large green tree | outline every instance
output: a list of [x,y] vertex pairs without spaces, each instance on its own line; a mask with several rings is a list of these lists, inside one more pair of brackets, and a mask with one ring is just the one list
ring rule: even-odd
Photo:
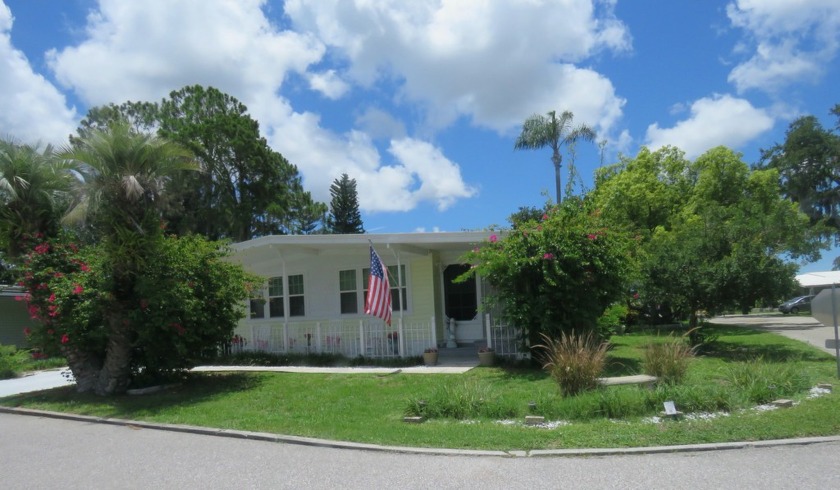
[[159,135],[176,142],[192,151],[201,165],[202,172],[182,174],[173,180],[164,208],[164,214],[170,231],[182,234],[192,232],[199,233],[211,239],[228,238],[238,241],[269,234],[310,233],[316,230],[326,211],[326,205],[313,200],[309,192],[304,190],[298,170],[279,153],[271,149],[260,133],[258,123],[248,115],[246,106],[235,98],[214,88],[195,85],[174,91],[159,103],[127,102],[119,106],[113,105],[93,108],[79,126],[79,137],[116,120],[124,120],[137,130],[156,129]]
[[133,335],[128,316],[136,303],[135,287],[147,264],[159,258],[162,235],[160,202],[164,188],[178,172],[197,169],[191,153],[179,145],[156,136],[136,132],[127,123],[119,122],[102,129],[92,130],[61,156],[76,163],[84,177],[84,198],[76,211],[78,216],[90,221],[101,240],[109,276],[108,281],[109,302],[103,316],[107,335],[106,354],[94,384],[94,390],[102,395],[124,392],[130,380],[131,356]]
[[[792,122],[786,133],[785,141],[763,151],[758,167],[774,169],[778,171],[780,185],[785,195],[798,204],[800,208],[810,219],[812,224],[834,237],[835,242],[840,241],[840,136],[822,126],[815,116],[803,116]],[[840,104],[831,111],[838,117],[838,128],[840,128]]]
[[633,233],[638,243],[634,250],[637,267],[634,282],[649,313],[656,315],[687,317],[696,325],[698,312],[716,313],[731,308],[747,310],[758,302],[775,302],[794,288],[795,263],[785,261],[782,257],[813,257],[821,245],[807,225],[807,218],[792,203],[781,197],[776,170],[750,170],[737,154],[723,146],[709,151],[692,162],[684,158],[682,152],[673,148],[664,148],[653,152],[643,148],[635,159],[628,159],[599,173],[592,196],[609,227]]
[[595,131],[585,124],[573,126],[573,112],[565,111],[557,118],[555,111],[549,111],[546,116],[535,114],[526,119],[521,132],[514,145],[514,149],[541,149],[547,147],[551,148],[552,152],[551,160],[555,171],[556,199],[557,203],[561,203],[561,175],[562,155],[560,150],[561,146],[573,143],[579,140],[588,141],[593,141],[596,137]]
[[340,178],[335,179],[330,188],[331,199],[330,206],[330,212],[327,225],[329,233],[336,234],[343,234],[364,233],[363,223],[359,209],[358,198],[356,187],[356,180],[349,178],[348,174],[344,173]]

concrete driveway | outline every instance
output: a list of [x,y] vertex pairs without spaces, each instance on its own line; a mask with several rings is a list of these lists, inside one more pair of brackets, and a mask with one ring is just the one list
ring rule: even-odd
[[834,339],[834,328],[825,326],[812,317],[808,316],[785,315],[779,314],[764,314],[762,315],[731,315],[716,317],[709,319],[710,323],[742,326],[770,331],[797,340],[804,342],[820,349],[832,355],[836,355],[835,349],[826,349],[825,344],[826,339]]

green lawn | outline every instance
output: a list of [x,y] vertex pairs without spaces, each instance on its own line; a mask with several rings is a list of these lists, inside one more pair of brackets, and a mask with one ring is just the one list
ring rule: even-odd
[[[713,330],[721,336],[713,351],[692,361],[685,384],[651,390],[634,387],[611,387],[575,397],[562,398],[554,382],[539,370],[506,368],[476,368],[463,375],[426,374],[361,375],[266,373],[209,373],[192,375],[187,383],[153,395],[106,398],[77,394],[70,388],[0,399],[0,404],[97,416],[264,432],[389,445],[510,450],[663,445],[834,435],[840,434],[840,398],[836,393],[809,399],[807,388],[821,382],[836,383],[836,365],[833,357],[801,343],[772,334],[734,327],[714,326]],[[658,335],[649,331],[614,337],[608,375],[640,373],[641,348]],[[756,374],[748,388],[766,397],[795,399],[799,404],[792,408],[756,412],[746,392],[733,386],[732,366],[746,366],[746,372]],[[722,415],[710,420],[650,421],[661,409],[663,400],[673,400],[682,412],[711,411]],[[421,424],[404,424],[403,415],[417,408],[421,399],[430,410],[450,411],[455,417],[434,417]],[[536,402],[536,413],[563,424],[550,428],[527,427],[521,423],[532,401]]]

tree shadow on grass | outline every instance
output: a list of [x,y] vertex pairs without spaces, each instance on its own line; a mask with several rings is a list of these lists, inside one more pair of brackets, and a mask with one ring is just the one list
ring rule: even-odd
[[754,345],[746,346],[718,340],[703,355],[720,359],[729,362],[740,362],[761,359],[768,362],[784,362],[807,361],[812,362],[829,361],[834,362],[834,358],[830,354],[815,350],[799,349],[784,345],[774,344]]
[[74,386],[69,386],[36,392],[22,394],[5,398],[3,404],[7,406],[26,408],[42,408],[44,404],[56,404],[61,411],[104,417],[121,418],[130,418],[136,414],[153,415],[167,409],[178,406],[186,407],[197,404],[232,393],[248,391],[259,387],[265,378],[248,373],[189,373],[183,382],[164,388],[160,391],[143,395],[128,395],[100,396],[89,393],[77,393]]

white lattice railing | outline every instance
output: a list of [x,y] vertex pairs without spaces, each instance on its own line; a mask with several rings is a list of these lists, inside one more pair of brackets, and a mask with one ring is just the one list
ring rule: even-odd
[[488,345],[494,349],[497,356],[521,358],[529,357],[530,353],[524,353],[519,349],[520,343],[520,330],[516,327],[504,324],[501,319],[493,318],[490,314],[486,314],[485,319],[485,323],[487,331]]
[[238,335],[244,339],[238,346],[238,350],[271,352],[276,353],[332,353],[352,357],[390,358],[420,356],[426,348],[436,345],[435,324],[433,317],[427,322],[412,322],[394,319],[394,325],[389,327],[384,322],[375,320],[310,322],[268,323],[255,324],[237,329]]

